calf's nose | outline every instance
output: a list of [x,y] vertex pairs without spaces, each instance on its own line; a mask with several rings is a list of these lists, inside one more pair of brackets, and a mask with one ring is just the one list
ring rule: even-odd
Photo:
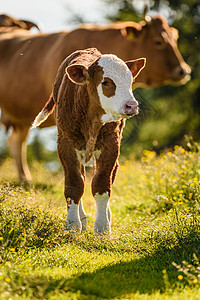
[[129,101],[125,103],[124,108],[124,113],[131,116],[131,115],[135,115],[139,113],[139,109],[137,101]]

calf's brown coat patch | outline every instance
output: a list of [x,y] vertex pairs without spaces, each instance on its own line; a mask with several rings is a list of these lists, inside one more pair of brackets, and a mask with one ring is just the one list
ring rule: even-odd
[[103,79],[102,86],[102,90],[104,95],[109,98],[115,95],[116,87],[115,82],[114,84],[113,80],[108,77],[106,77]]

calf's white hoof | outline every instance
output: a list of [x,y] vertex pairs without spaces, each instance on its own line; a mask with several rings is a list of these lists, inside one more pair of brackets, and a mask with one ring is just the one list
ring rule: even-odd
[[102,221],[99,225],[98,222],[98,221],[94,223],[94,233],[100,235],[109,235],[111,232],[111,226],[110,222],[105,223],[107,224],[102,224]]
[[65,223],[65,227],[64,230],[66,231],[70,231],[78,233],[80,233],[82,229],[82,224],[80,219],[79,210],[79,205],[73,202],[75,201],[71,200],[70,202],[71,202],[68,209],[67,218]]
[[68,220],[66,220],[65,224],[64,231],[68,231],[74,233],[81,233],[82,225],[81,227],[81,222],[77,224],[78,223],[74,223]]

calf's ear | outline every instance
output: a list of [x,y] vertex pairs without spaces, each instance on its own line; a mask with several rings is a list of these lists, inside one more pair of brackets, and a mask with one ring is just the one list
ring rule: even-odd
[[86,83],[88,74],[88,70],[85,66],[76,64],[71,64],[73,65],[68,66],[65,70],[70,80],[76,84],[83,85]]
[[139,59],[127,61],[126,64],[130,70],[133,76],[133,78],[137,77],[141,70],[145,67],[146,61],[146,59],[144,58],[139,58]]

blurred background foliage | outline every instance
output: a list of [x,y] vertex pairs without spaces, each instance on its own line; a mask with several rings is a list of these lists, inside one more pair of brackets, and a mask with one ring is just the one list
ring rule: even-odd
[[[165,16],[168,20],[168,23],[179,30],[179,35],[178,46],[185,60],[192,68],[191,80],[186,85],[178,86],[169,85],[152,89],[147,89],[141,88],[134,91],[135,97],[140,101],[140,114],[137,116],[127,121],[122,140],[121,153],[125,158],[130,156],[139,157],[144,149],[152,150],[159,152],[167,148],[171,148],[176,144],[181,145],[185,145],[185,136],[191,136],[198,142],[200,138],[200,38],[200,1],[192,0],[157,0],[153,1],[137,0],[100,0],[108,6],[113,6],[113,14],[106,16],[108,22],[121,21],[133,21],[138,22],[142,20],[145,4],[148,8],[147,15],[151,15],[159,13]],[[28,154],[29,162],[34,159],[47,161],[50,165],[51,161],[57,159],[56,143],[56,130],[47,129],[36,130],[29,139]],[[8,154],[6,145],[0,148],[0,164]],[[88,22],[76,14],[72,18],[74,24],[80,22]],[[1,141],[5,140],[1,130],[0,135]],[[48,130],[51,130],[49,135]]]
[[134,154],[138,157],[144,148],[158,152],[164,149],[173,147],[175,144],[184,145],[186,140],[184,135],[191,136],[198,142],[200,135],[200,38],[200,1],[190,0],[166,0],[144,1],[134,1],[128,0],[124,1],[102,0],[109,4],[115,3],[117,12],[113,15],[109,15],[108,19],[112,21],[141,21],[142,15],[142,11],[147,3],[148,9],[147,15],[151,15],[159,13],[165,16],[168,20],[169,24],[179,30],[179,35],[178,46],[186,62],[191,66],[192,70],[191,80],[186,85],[178,86],[169,85],[152,89],[136,89],[135,95],[140,102],[141,113],[135,118],[128,120],[124,131],[121,152],[125,155]]

